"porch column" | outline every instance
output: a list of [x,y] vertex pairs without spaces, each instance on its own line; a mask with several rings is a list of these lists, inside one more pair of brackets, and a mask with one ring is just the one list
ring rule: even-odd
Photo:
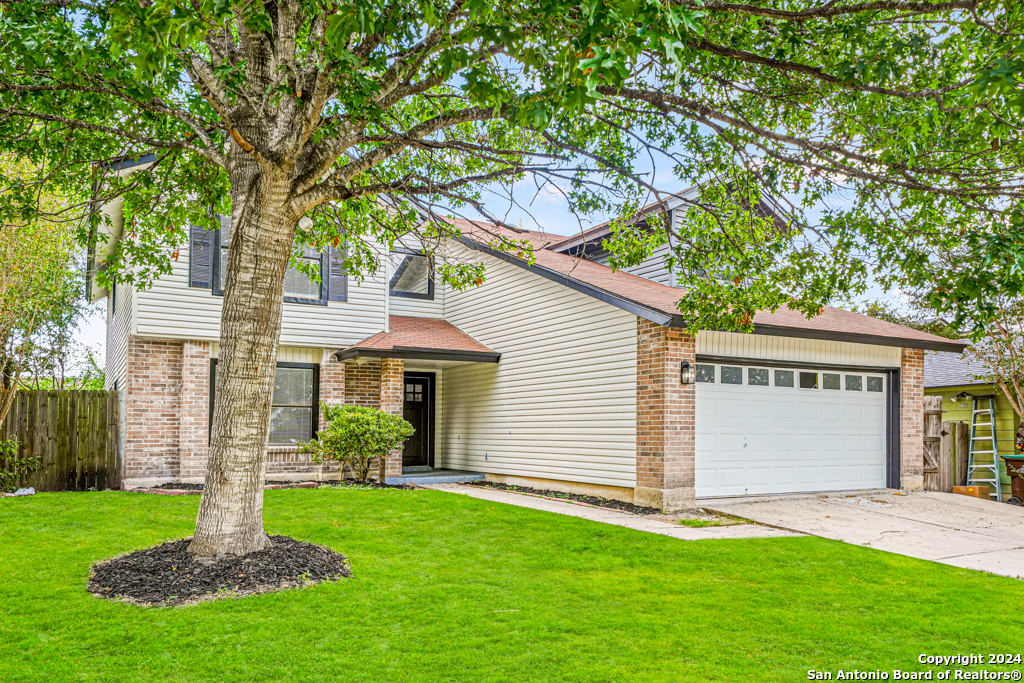
[[[386,359],[381,360],[380,385],[380,402],[379,406],[382,411],[401,417],[403,413],[404,403],[404,361],[400,359]],[[391,450],[383,463],[382,474],[384,478],[401,476],[402,470],[402,449]]]
[[[333,351],[325,348],[319,370],[319,399],[321,403],[328,405],[342,405],[346,403],[346,368],[344,362],[339,362],[335,359]],[[318,478],[322,480],[336,476],[340,479],[344,479],[346,473],[333,461],[318,466]],[[324,410],[320,409],[317,430],[323,430],[328,426]]]
[[924,352],[920,349],[903,348],[901,353],[900,420],[900,453],[901,489],[915,491],[923,489],[923,468],[924,460],[923,449],[924,405]]
[[[346,368],[344,362],[338,362],[330,350],[325,350],[323,360],[319,369],[319,400],[328,405],[342,405],[346,403]],[[322,410],[320,416],[318,430],[326,428],[326,421]]]
[[695,385],[682,385],[680,373],[681,362],[695,363],[695,339],[681,330],[669,328],[638,318],[637,337],[637,457],[634,502],[639,505],[654,507],[670,512],[695,508],[694,474],[695,470]]

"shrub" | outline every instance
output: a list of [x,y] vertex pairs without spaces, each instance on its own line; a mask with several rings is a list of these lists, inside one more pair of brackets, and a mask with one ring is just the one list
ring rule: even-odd
[[318,432],[316,440],[299,446],[300,452],[309,453],[314,461],[321,464],[329,460],[338,461],[343,469],[347,463],[359,481],[364,482],[368,479],[372,460],[386,456],[390,450],[400,448],[415,431],[412,425],[400,417],[369,407],[345,405],[341,406],[321,404],[321,409],[328,424],[326,428]]
[[17,458],[20,443],[13,439],[4,441],[0,441],[0,492],[12,492],[18,488],[17,482],[23,475],[36,470],[40,465],[39,457]]

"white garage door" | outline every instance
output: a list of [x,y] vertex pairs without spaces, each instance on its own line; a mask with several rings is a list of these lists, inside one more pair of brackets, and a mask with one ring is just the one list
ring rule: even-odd
[[696,391],[696,496],[701,497],[879,488],[885,486],[885,383],[885,375],[876,373],[743,366],[723,364],[698,364]]

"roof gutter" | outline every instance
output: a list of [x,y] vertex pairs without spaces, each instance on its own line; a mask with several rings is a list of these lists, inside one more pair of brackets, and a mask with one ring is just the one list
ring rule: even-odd
[[909,348],[960,353],[966,348],[966,344],[952,340],[946,341],[938,341],[891,337],[876,335],[803,328],[793,328],[776,325],[755,323],[753,333],[763,335],[804,338],[885,346]]
[[496,352],[465,351],[396,346],[390,349],[385,349],[358,347],[350,348],[337,351],[334,355],[338,362],[363,357],[368,358],[446,361],[486,363],[498,363],[502,354]]

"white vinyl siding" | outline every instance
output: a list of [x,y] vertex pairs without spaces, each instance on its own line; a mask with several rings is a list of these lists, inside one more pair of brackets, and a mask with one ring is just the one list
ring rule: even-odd
[[[633,274],[669,286],[675,286],[674,279],[665,262],[665,258],[670,252],[669,246],[665,244],[654,250],[649,257],[637,265],[622,269],[623,272]],[[607,265],[611,252],[603,251],[594,256],[593,260],[599,263]]]
[[467,250],[463,258],[483,259],[487,268],[485,284],[460,292],[449,292],[445,300],[445,319],[503,356],[498,364],[469,364],[446,368],[441,398],[443,431],[438,442],[437,459],[439,466],[484,472],[628,487],[635,486],[636,448],[636,316],[495,258]]
[[[329,354],[338,349],[327,349],[300,347],[280,346],[278,353],[278,362],[283,363],[293,363],[322,364],[326,358],[326,354]],[[213,342],[211,349],[211,358],[219,358],[219,343]]]
[[884,368],[900,368],[902,350],[898,347],[753,334],[713,331],[700,331],[696,339],[696,354],[701,355],[807,363]]
[[435,279],[434,288],[434,296],[433,300],[394,296],[389,296],[390,314],[395,315],[416,317],[443,318],[444,296],[444,286]]
[[130,285],[125,284],[114,287],[115,303],[109,291],[107,299],[108,310],[107,321],[105,375],[105,389],[112,390],[116,381],[118,389],[124,390],[126,381],[127,340],[133,329],[133,312],[135,293]]
[[[331,302],[327,305],[284,303],[281,337],[281,345],[342,348],[384,330],[385,324],[385,309],[386,283],[382,276],[365,278],[360,284],[351,276],[348,283],[348,302]],[[178,260],[172,262],[172,273],[158,279],[150,289],[136,293],[136,329],[139,336],[170,339],[218,340],[222,301],[222,297],[213,294],[210,289],[189,287],[188,249],[186,245],[181,250]]]

